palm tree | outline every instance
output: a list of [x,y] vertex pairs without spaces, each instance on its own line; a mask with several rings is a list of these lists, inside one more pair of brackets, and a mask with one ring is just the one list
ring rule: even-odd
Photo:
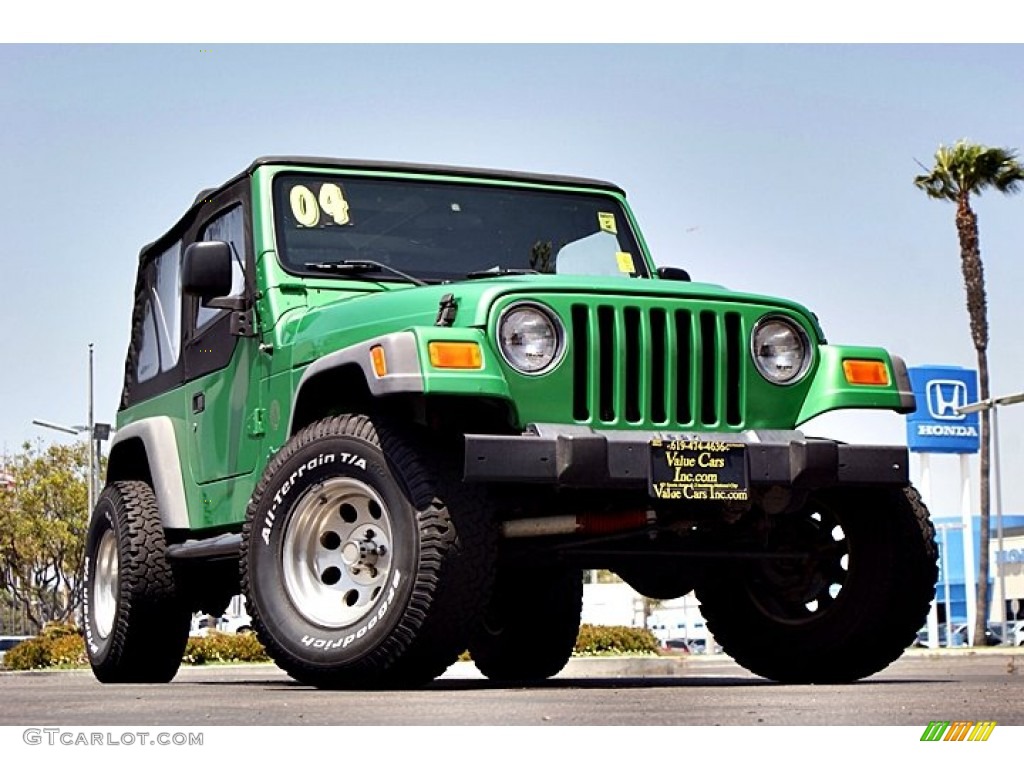
[[[956,203],[956,224],[961,253],[961,262],[972,338],[977,356],[980,396],[983,401],[990,397],[987,352],[989,337],[986,297],[976,215],[970,205],[970,197],[990,188],[1008,194],[1019,192],[1024,184],[1024,168],[1018,160],[1016,150],[986,147],[961,139],[953,147],[940,146],[935,155],[935,165],[927,174],[916,176],[913,183],[930,197]],[[988,598],[990,501],[990,443],[988,410],[981,410],[980,502],[980,521],[981,533],[977,591],[977,612],[974,633],[975,645],[984,644]]]

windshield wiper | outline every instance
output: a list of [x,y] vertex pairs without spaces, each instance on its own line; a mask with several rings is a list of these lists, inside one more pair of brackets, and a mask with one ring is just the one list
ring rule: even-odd
[[320,271],[357,274],[373,272],[386,272],[397,276],[418,286],[427,286],[426,282],[381,262],[369,260],[346,260],[338,262],[310,262],[305,264],[306,268]]
[[514,275],[527,275],[542,274],[537,270],[533,269],[511,268],[496,267],[486,270],[474,271],[466,274],[466,279],[479,279],[499,276]]

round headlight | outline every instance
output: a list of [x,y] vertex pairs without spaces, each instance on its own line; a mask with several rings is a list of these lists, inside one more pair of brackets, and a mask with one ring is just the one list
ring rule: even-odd
[[789,384],[799,380],[808,369],[811,359],[806,334],[801,328],[789,319],[777,316],[770,316],[761,319],[755,327],[752,336],[752,355],[757,369],[768,381],[778,384]]
[[535,374],[543,372],[553,365],[561,350],[563,335],[561,325],[554,316],[540,306],[532,304],[517,304],[510,307],[504,312],[499,322],[499,348],[504,358],[510,366],[525,374]]

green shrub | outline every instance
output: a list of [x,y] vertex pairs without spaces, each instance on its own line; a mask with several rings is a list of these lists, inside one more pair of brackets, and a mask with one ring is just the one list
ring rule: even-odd
[[[573,654],[575,656],[651,655],[658,655],[660,647],[658,640],[648,629],[619,626],[610,626],[582,624],[577,639]],[[469,651],[464,651],[459,657],[459,661],[472,661]],[[544,631],[541,627],[538,631]]]
[[22,642],[7,651],[3,660],[4,669],[17,670],[26,670],[42,668],[49,665],[48,644],[38,636]]
[[7,652],[3,660],[4,668],[14,670],[26,670],[60,666],[78,666],[87,664],[84,641],[76,626],[68,624],[50,623],[45,625],[38,635],[17,645]]
[[206,637],[189,637],[183,659],[185,663],[197,665],[213,662],[262,662],[270,660],[263,646],[252,632],[232,634],[211,631]]
[[[46,625],[39,635],[16,646],[7,653],[4,659],[5,669],[26,670],[51,667],[86,666],[88,662],[83,637],[73,625]],[[619,626],[602,626],[582,624],[573,654],[578,656],[625,655],[656,655],[660,644],[648,629]],[[237,662],[264,662],[270,660],[264,648],[253,633],[228,634],[213,631],[204,637],[189,637],[183,657],[183,663],[195,665]],[[463,653],[459,660],[469,660],[469,653]]]
[[573,655],[582,656],[633,654],[654,655],[658,653],[659,644],[657,639],[649,629],[620,626],[603,626],[583,624],[580,629]]
[[83,636],[76,634],[58,636],[49,641],[49,666],[66,666],[79,667],[89,665]]
[[[60,667],[82,667],[88,665],[84,639],[73,625],[47,625],[38,635],[19,644],[6,653],[3,663],[4,668],[12,670],[27,670]],[[207,637],[189,637],[183,657],[183,664],[202,664],[214,662],[261,662],[269,660],[264,648],[253,633],[231,634],[212,632]]]

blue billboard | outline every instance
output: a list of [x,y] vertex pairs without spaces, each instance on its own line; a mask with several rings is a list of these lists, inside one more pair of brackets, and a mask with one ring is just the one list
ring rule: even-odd
[[909,449],[914,452],[935,453],[977,453],[980,448],[979,413],[961,414],[957,412],[960,407],[978,401],[977,371],[953,366],[923,366],[909,369],[910,378],[918,409],[907,415],[907,440]]

